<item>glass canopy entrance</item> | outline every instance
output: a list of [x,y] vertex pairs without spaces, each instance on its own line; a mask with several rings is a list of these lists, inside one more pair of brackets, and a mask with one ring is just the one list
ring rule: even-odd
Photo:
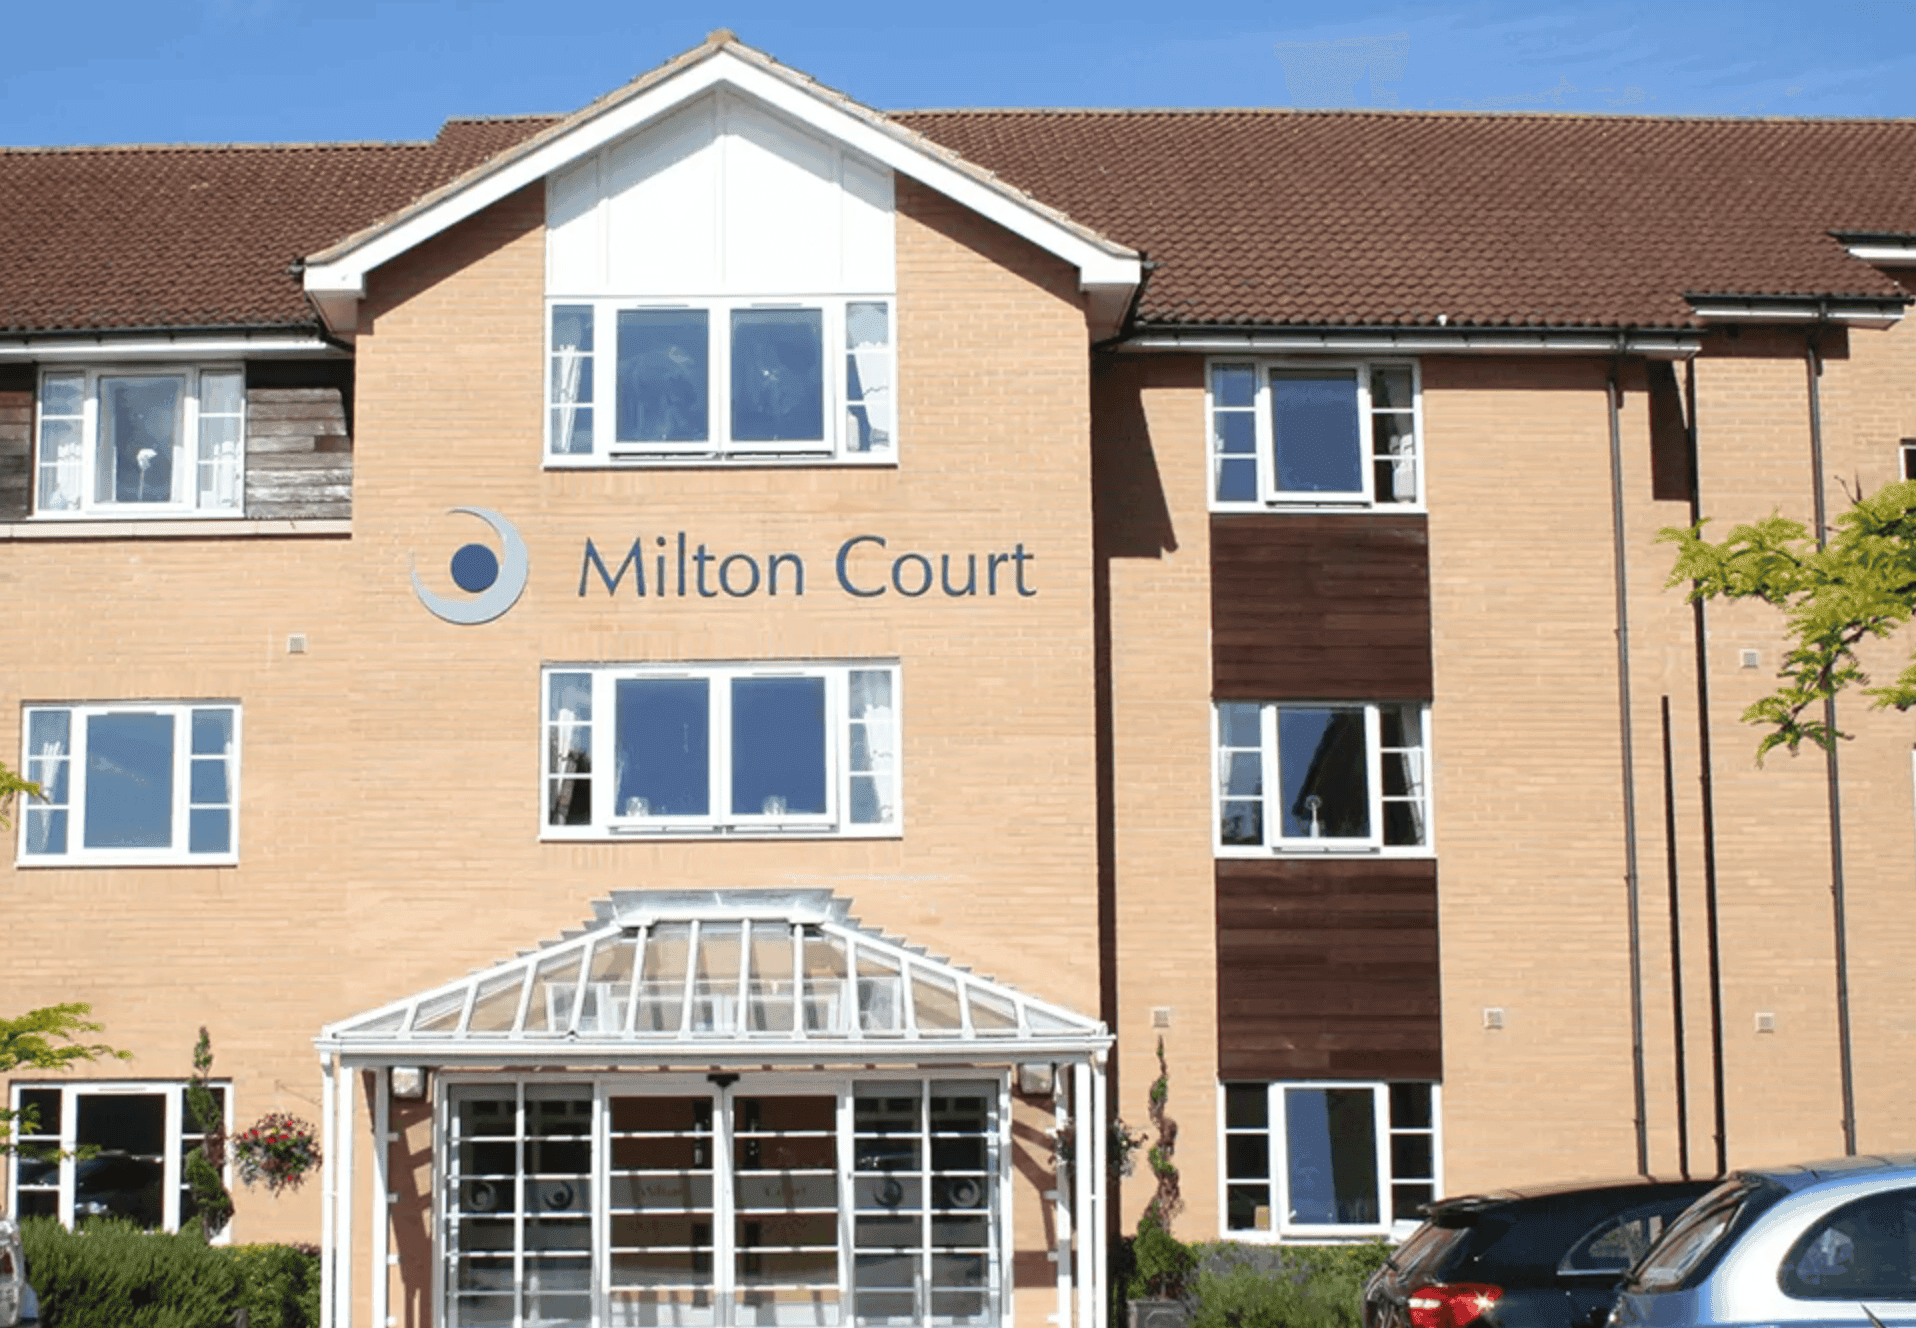
[[[1102,1230],[1104,1129],[1072,1129],[1073,1119],[1104,1119],[1103,1058],[1111,1040],[1101,1025],[857,924],[846,901],[822,892],[626,892],[600,904],[587,927],[478,973],[326,1028],[317,1041],[327,1073],[326,1323],[383,1325],[394,1293],[416,1302],[428,1276],[435,1322],[467,1328],[781,1328],[785,1325],[986,1328],[1009,1322],[1015,1297],[1010,1216],[1022,1188],[1049,1210],[1037,1248],[1056,1260],[1056,1302],[1042,1312],[1065,1326],[1096,1323],[1104,1279],[1102,1243],[1073,1236]],[[372,1230],[355,1235],[353,1194],[390,1195],[390,1122],[395,1079],[402,1088],[432,1089],[434,1265],[387,1278],[391,1216],[375,1200]],[[1013,1113],[1025,1112],[1053,1139],[1036,1158],[1048,1175],[1034,1176],[1031,1144],[1014,1140]],[[354,1121],[373,1126],[371,1175],[354,1178]],[[352,1295],[354,1263],[370,1272],[364,1298]],[[1020,1069],[1041,1100],[1013,1098]],[[363,1116],[353,1102],[357,1082],[369,1089]]]

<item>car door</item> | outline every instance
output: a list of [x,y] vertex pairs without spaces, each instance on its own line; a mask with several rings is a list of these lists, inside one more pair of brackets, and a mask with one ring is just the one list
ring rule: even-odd
[[1808,1328],[1911,1328],[1916,1325],[1916,1186],[1887,1190],[1838,1205],[1812,1223],[1786,1253],[1775,1282],[1782,1296],[1775,1318]]

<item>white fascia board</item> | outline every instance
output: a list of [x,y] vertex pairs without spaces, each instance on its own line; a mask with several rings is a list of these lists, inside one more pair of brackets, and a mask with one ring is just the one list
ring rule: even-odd
[[44,363],[101,363],[113,361],[198,361],[232,359],[339,357],[344,354],[337,346],[321,338],[274,335],[217,334],[168,337],[142,336],[119,338],[102,334],[88,337],[44,337],[0,342],[0,361],[36,361]]
[[725,1066],[809,1068],[815,1066],[858,1068],[874,1065],[1011,1064],[1019,1061],[1093,1058],[1114,1044],[1111,1033],[1093,1035],[983,1039],[948,1037],[792,1040],[772,1042],[682,1042],[666,1039],[642,1043],[617,1039],[559,1038],[471,1041],[427,1037],[414,1041],[315,1038],[314,1045],[322,1056],[335,1052],[353,1066],[421,1065],[433,1068],[570,1065],[656,1069]]
[[1916,265],[1916,243],[1859,242],[1847,245],[1846,250],[1850,257],[1878,266],[1903,266]]
[[366,273],[477,212],[720,85],[736,88],[846,146],[930,186],[1078,267],[1083,285],[1137,284],[1143,275],[1140,256],[1115,245],[1099,245],[1002,190],[996,189],[818,96],[722,49],[692,68],[678,72],[492,172],[333,259],[308,264],[303,275],[305,289],[314,296],[363,297]]
[[1902,320],[1903,310],[1885,306],[1836,304],[1821,306],[1814,303],[1769,303],[1753,302],[1746,304],[1716,305],[1701,302],[1692,307],[1696,315],[1709,322],[1812,323],[1832,323],[1869,328],[1886,328]]
[[1274,333],[1178,333],[1146,334],[1129,338],[1114,348],[1126,352],[1176,351],[1209,354],[1331,353],[1355,355],[1413,354],[1627,354],[1680,360],[1695,355],[1701,348],[1700,338],[1672,334],[1514,333],[1459,331],[1405,332],[1298,332]]

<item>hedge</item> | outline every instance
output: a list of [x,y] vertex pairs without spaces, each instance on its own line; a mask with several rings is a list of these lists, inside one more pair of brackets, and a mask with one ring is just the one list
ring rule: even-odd
[[70,1232],[51,1219],[29,1219],[21,1225],[29,1279],[39,1295],[43,1328],[232,1328],[241,1321],[249,1328],[315,1328],[319,1318],[319,1276],[317,1251],[283,1245],[208,1246],[193,1232],[173,1235],[145,1231],[124,1220],[92,1220],[79,1232]]
[[[1361,1290],[1371,1274],[1386,1261],[1393,1247],[1383,1241],[1360,1244],[1316,1245],[1273,1245],[1226,1242],[1195,1243],[1181,1247],[1189,1256],[1189,1270],[1180,1296],[1194,1328],[1361,1328]],[[1126,1323],[1123,1295],[1138,1288],[1138,1262],[1131,1239],[1122,1240],[1113,1260],[1113,1324]]]

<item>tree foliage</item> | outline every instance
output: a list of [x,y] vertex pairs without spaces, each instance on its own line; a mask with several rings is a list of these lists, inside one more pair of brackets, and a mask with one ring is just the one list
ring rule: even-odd
[[[0,1017],[0,1077],[20,1068],[60,1073],[79,1063],[103,1058],[130,1059],[130,1054],[103,1043],[84,1042],[84,1035],[102,1032],[104,1026],[90,1019],[91,1005],[84,1003],[69,1003],[35,1009],[13,1019]],[[12,1150],[15,1135],[35,1133],[37,1121],[32,1107],[17,1112],[0,1105],[0,1156]]]
[[212,1062],[209,1033],[201,1026],[193,1057],[194,1074],[186,1089],[186,1105],[202,1136],[200,1144],[187,1154],[183,1169],[193,1197],[196,1219],[206,1240],[211,1241],[229,1222],[234,1211],[234,1201],[223,1181],[226,1147],[225,1117],[221,1105],[208,1086]]
[[24,793],[38,797],[41,791],[37,783],[27,780],[3,762],[0,762],[0,830],[12,829],[11,810],[16,795]]
[[1890,637],[1916,614],[1916,481],[1901,481],[1857,501],[1838,518],[1823,549],[1803,523],[1778,515],[1734,528],[1717,544],[1703,537],[1705,523],[1660,531],[1659,540],[1678,546],[1669,586],[1692,582],[1690,600],[1758,600],[1782,611],[1790,642],[1778,674],[1782,685],[1743,711],[1743,721],[1767,729],[1758,745],[1758,759],[1779,745],[1794,753],[1805,740],[1828,749],[1847,735],[1833,728],[1811,707],[1857,685],[1877,709],[1916,707],[1916,655],[1892,682],[1876,686],[1855,651],[1865,641]]

